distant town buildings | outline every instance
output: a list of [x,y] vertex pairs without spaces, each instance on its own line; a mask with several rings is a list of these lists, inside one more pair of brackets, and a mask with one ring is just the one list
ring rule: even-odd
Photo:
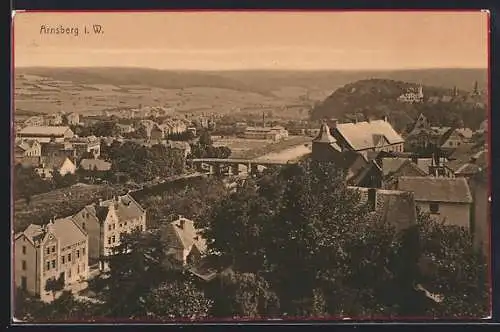
[[408,91],[397,98],[399,102],[408,103],[418,103],[423,102],[424,99],[423,88],[421,84],[418,88],[414,88],[408,89]]

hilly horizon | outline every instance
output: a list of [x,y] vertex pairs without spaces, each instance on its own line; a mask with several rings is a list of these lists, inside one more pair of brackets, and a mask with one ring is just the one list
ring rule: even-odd
[[126,67],[22,67],[14,69],[16,74],[30,74],[65,81],[74,81],[91,84],[107,84],[124,85],[137,84],[162,88],[185,88],[195,86],[206,86],[248,91],[268,95],[270,91],[278,89],[284,86],[292,86],[316,89],[329,89],[334,90],[339,87],[358,80],[376,78],[387,79],[451,88],[455,86],[460,89],[471,90],[475,80],[479,82],[479,87],[483,89],[487,86],[488,74],[487,69],[473,68],[412,69],[382,70],[261,70],[231,70],[215,71],[193,70],[172,70]]

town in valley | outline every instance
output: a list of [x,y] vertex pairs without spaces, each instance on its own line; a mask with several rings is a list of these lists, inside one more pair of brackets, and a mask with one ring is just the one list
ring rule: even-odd
[[171,322],[233,320],[355,319],[420,317],[439,318],[483,318],[490,315],[489,259],[490,255],[488,110],[487,69],[420,69],[366,72],[332,71],[178,71],[110,67],[66,68],[25,66],[14,69],[13,206],[12,232],[13,316],[17,322]]

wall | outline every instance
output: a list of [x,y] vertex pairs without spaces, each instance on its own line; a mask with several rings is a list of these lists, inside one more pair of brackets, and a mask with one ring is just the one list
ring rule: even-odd
[[[432,218],[436,218],[440,220],[446,218],[445,224],[461,226],[465,227],[470,230],[470,213],[471,205],[467,204],[439,203],[439,215],[431,215]],[[429,202],[424,202],[418,201],[417,206],[424,212],[429,212]]]
[[[37,284],[39,281],[40,265],[37,270],[37,265],[41,264],[37,260],[37,250],[33,244],[23,235],[15,241],[14,248],[14,275],[15,283],[16,287],[21,287],[21,280],[23,276],[26,276],[27,286],[26,290],[30,293],[34,295],[39,293],[39,289],[37,289]],[[22,270],[22,260],[26,261],[26,270]],[[23,254],[22,249],[24,245],[26,248],[26,254]],[[39,258],[39,252],[38,255]]]
[[89,214],[86,209],[82,209],[82,210],[75,214],[75,216],[73,219],[83,230],[87,232],[88,236],[88,242],[89,242],[87,252],[88,257],[92,260],[96,260],[100,257],[102,244],[101,239],[101,229],[100,223],[97,218]]

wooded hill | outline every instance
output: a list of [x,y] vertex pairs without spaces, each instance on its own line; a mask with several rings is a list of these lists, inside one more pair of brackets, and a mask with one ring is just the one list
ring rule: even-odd
[[470,98],[470,91],[458,90],[458,95],[451,100],[443,101],[441,97],[452,97],[452,89],[423,85],[424,102],[411,104],[398,101],[398,97],[413,88],[418,88],[418,84],[384,79],[369,79],[347,84],[335,91],[322,102],[317,104],[311,111],[311,118],[316,121],[326,117],[347,120],[356,118],[360,121],[370,118],[381,118],[387,115],[397,130],[402,130],[416,119],[419,114],[423,113],[434,126],[465,126],[475,130],[487,116],[484,97]]

